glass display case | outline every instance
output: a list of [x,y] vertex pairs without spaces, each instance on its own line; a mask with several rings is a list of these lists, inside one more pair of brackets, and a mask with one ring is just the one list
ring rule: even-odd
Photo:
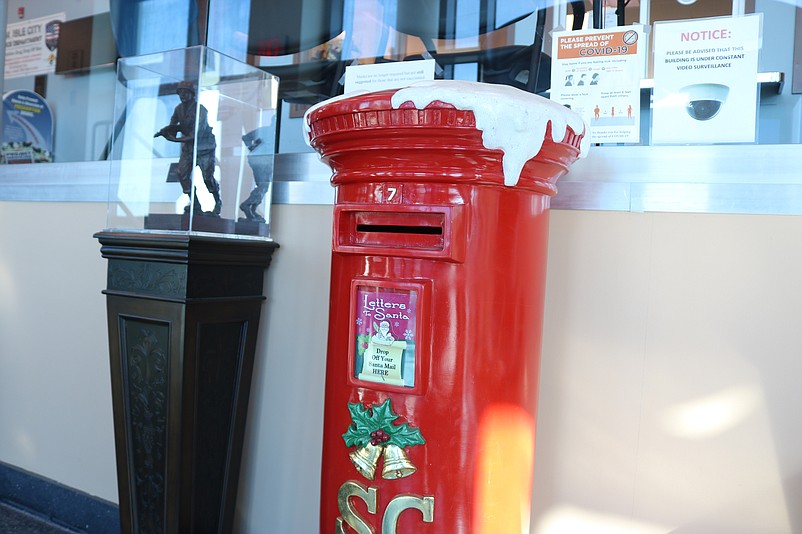
[[270,214],[276,134],[278,78],[202,45],[183,49],[120,59],[117,70],[110,172],[108,228],[115,230],[206,233],[263,239],[270,239]]

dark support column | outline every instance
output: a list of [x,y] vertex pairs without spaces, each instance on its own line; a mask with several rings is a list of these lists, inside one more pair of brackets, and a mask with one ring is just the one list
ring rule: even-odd
[[273,242],[180,234],[173,235],[120,232],[98,232],[102,256],[108,259],[107,306],[121,526],[122,534],[231,533],[256,340],[262,304],[264,274],[278,245]]
[[593,29],[603,29],[603,4],[602,0],[593,0],[592,4],[593,14]]

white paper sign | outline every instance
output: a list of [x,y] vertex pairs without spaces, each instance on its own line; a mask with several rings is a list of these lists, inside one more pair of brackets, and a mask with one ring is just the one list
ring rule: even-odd
[[762,14],[748,16],[711,18],[688,21],[655,23],[654,33],[654,82],[652,140],[653,144],[670,143],[704,143],[755,142],[755,134],[757,99],[757,72]]
[[638,25],[604,30],[570,31],[552,33],[552,71],[550,99],[568,106],[581,115],[590,127],[591,142],[601,143],[618,142],[638,143],[640,139],[640,82],[644,73],[646,41],[643,26]]
[[49,16],[8,24],[6,30],[5,67],[4,71],[5,79],[51,73],[55,71],[56,57],[60,25],[65,19],[65,13],[58,13]]
[[355,91],[366,91],[370,92],[405,87],[416,82],[434,80],[435,59],[426,60],[410,61],[350,66],[346,67],[344,92],[349,93]]

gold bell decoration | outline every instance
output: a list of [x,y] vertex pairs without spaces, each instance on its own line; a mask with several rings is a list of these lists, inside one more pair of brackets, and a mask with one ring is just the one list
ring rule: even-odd
[[351,414],[352,422],[343,436],[346,447],[358,447],[348,455],[350,459],[360,474],[369,480],[374,479],[379,457],[383,457],[384,463],[382,471],[382,477],[389,480],[402,478],[414,474],[417,470],[408,457],[404,448],[425,443],[420,431],[406,423],[398,425],[393,423],[399,416],[393,412],[390,397],[380,405],[376,405],[366,408],[360,403],[349,403],[348,408]]
[[385,479],[397,479],[406,477],[415,473],[417,469],[409,459],[405,451],[396,445],[389,444],[384,447],[383,456],[384,463],[383,464],[382,477]]
[[382,447],[370,443],[350,453],[349,457],[359,473],[369,480],[373,480],[378,462],[382,452]]

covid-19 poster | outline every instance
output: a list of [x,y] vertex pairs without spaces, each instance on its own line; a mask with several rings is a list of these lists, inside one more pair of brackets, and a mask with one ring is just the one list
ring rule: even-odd
[[590,140],[595,143],[636,143],[640,141],[640,83],[644,73],[646,42],[643,26],[636,25],[605,30],[590,30],[555,32],[552,36],[552,72],[550,98],[569,107],[582,116],[590,128]]

